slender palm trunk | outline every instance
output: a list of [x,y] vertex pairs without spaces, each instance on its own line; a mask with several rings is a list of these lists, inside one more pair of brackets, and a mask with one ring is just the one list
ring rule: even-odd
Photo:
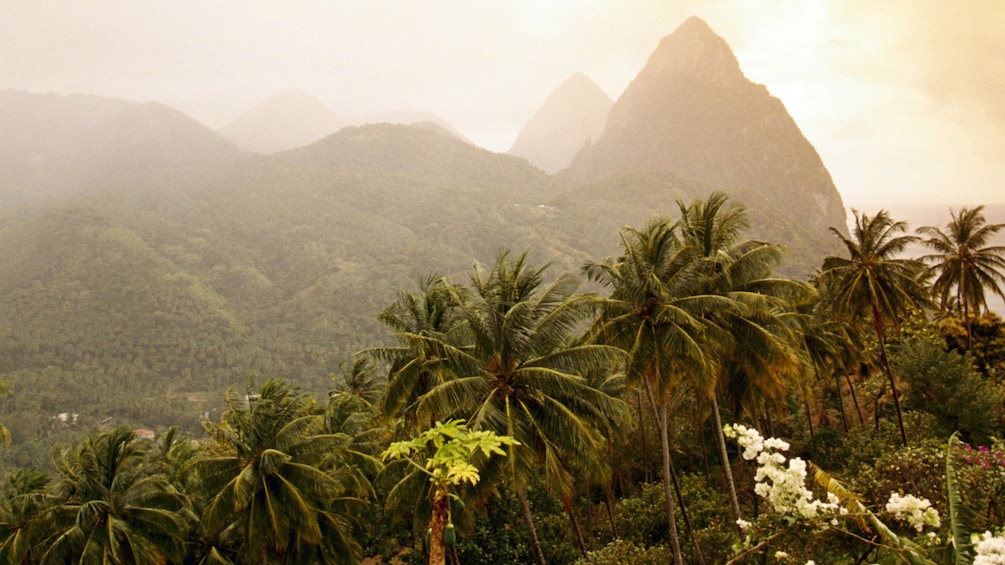
[[699,424],[699,435],[701,442],[703,463],[704,467],[705,485],[707,488],[711,483],[707,447],[703,429],[704,421]]
[[847,435],[849,429],[843,401],[843,392],[840,379],[840,375],[835,371],[834,375],[836,382],[837,395],[843,428],[844,431]]
[[719,454],[726,477],[730,498],[731,507],[734,518],[734,525],[741,540],[743,537],[743,532],[739,525],[739,521],[741,518],[738,498],[726,447],[725,438],[716,394],[712,394],[713,414],[716,428],[715,432],[719,450]]
[[649,453],[645,429],[645,421],[643,407],[642,394],[641,390],[637,389],[637,399],[639,415],[639,429],[644,460],[645,481],[648,483],[651,482],[651,469],[649,459]]
[[968,343],[968,351],[973,354],[972,324],[970,319],[969,312],[968,303],[964,300],[963,307],[963,314],[966,326],[967,339]]
[[574,511],[571,497],[567,497],[563,496],[562,503],[565,510],[570,520],[571,525],[575,534],[580,551],[583,558],[588,561],[589,560],[585,543],[579,523]]
[[526,495],[526,488],[522,486],[517,491],[518,497],[522,510],[523,518],[527,527],[535,559],[538,565],[546,565],[542,550],[533,521],[532,515]]
[[812,440],[814,436],[813,422],[810,403],[809,398],[804,387],[800,387],[801,393],[803,397],[810,439]]
[[647,392],[656,417],[661,445],[661,453],[663,466],[662,473],[662,481],[664,489],[664,498],[668,521],[669,537],[675,565],[682,565],[682,561],[675,514],[670,469],[670,456],[668,429],[665,404],[660,405],[658,409],[648,380],[644,380]]
[[620,537],[614,515],[614,498],[610,483],[604,482],[605,504],[607,512],[611,524],[612,532],[615,539]]
[[864,426],[864,416],[859,402],[857,398],[857,394],[849,373],[845,370],[845,377],[849,387],[849,391],[851,396],[859,418],[860,424]]
[[679,507],[680,507],[686,530],[694,548],[694,558],[699,565],[705,565],[703,555],[689,516],[685,502],[683,498],[677,474],[671,458],[670,463],[670,472]]
[[908,446],[908,442],[904,425],[895,376],[888,357],[885,336],[883,332],[883,326],[877,306],[873,302],[873,326],[879,341],[881,361],[889,378],[889,382],[891,387],[896,411],[899,429],[902,440],[904,446]]

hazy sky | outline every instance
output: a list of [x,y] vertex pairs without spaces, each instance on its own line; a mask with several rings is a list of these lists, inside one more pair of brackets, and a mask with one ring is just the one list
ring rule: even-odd
[[554,88],[575,72],[584,72],[616,100],[659,43],[690,15],[702,17],[731,45],[746,75],[779,97],[823,158],[847,204],[864,208],[908,202],[953,204],[1005,203],[1005,0],[650,0],[505,1],[253,0],[0,0],[0,89],[92,94],[165,102],[216,128],[272,94],[293,88],[312,94],[348,118],[386,110],[412,109],[435,113],[479,144],[496,151],[507,150],[526,121]]

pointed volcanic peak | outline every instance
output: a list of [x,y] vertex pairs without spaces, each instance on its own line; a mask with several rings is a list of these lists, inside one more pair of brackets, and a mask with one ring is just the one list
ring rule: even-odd
[[219,134],[241,148],[258,153],[273,153],[308,145],[325,137],[348,125],[350,121],[338,115],[316,98],[300,91],[286,91],[272,96],[246,112],[236,119],[218,130]]
[[565,81],[549,96],[527,124],[523,127],[509,153],[523,158],[550,174],[554,174],[568,166],[578,152],[594,140],[598,139],[604,129],[608,113],[614,101],[585,75],[578,72]]
[[700,19],[693,16],[660,43],[648,62],[611,109],[603,135],[593,145],[579,154],[562,176],[576,184],[623,171],[670,171],[729,191],[732,186],[759,190],[767,201],[763,203],[745,202],[750,207],[773,206],[817,229],[846,226],[842,200],[821,159],[782,105],[763,85],[754,84],[744,76],[729,46]]

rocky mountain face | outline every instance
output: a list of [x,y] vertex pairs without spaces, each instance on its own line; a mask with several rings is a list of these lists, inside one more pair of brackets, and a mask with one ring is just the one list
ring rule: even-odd
[[568,166],[578,152],[600,136],[604,129],[608,113],[614,101],[584,74],[577,73],[565,81],[549,96],[527,124],[522,129],[508,153],[523,158],[548,173],[554,174]]
[[239,147],[254,152],[267,154],[308,145],[333,133],[352,122],[337,114],[315,97],[298,91],[287,91],[272,96],[219,129],[218,133]]
[[821,233],[828,225],[844,229],[845,217],[843,202],[818,154],[789,115],[780,100],[772,96],[765,87],[747,80],[727,43],[699,19],[693,16],[668,37],[664,38],[647,63],[610,110],[604,131],[598,140],[579,154],[561,176],[573,185],[622,171],[670,171],[730,191],[733,187],[761,192],[767,203]]

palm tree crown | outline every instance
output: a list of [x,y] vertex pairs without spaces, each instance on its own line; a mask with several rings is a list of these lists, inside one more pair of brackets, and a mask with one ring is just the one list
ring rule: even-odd
[[963,208],[958,212],[951,210],[952,220],[942,229],[930,226],[920,227],[917,232],[928,237],[922,242],[934,252],[920,258],[930,264],[926,272],[936,275],[932,287],[933,295],[939,303],[941,309],[945,311],[954,297],[959,314],[965,315],[969,312],[976,314],[988,309],[985,291],[990,291],[1005,299],[1005,295],[1000,285],[1005,284],[1005,246],[990,245],[992,238],[1004,228],[1005,224],[987,224],[983,212],[983,205],[975,208]]

